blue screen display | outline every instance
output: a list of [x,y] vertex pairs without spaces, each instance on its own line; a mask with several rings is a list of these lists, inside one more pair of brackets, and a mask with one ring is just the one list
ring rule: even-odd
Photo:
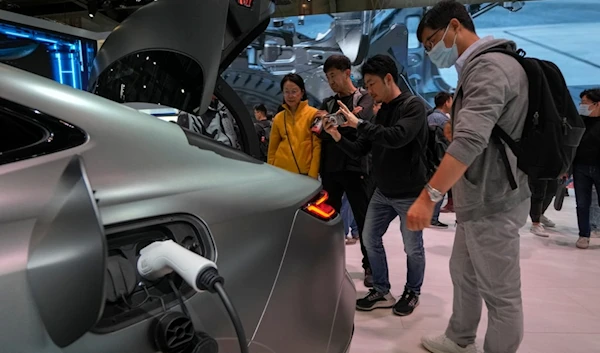
[[0,22],[0,62],[49,78],[78,89],[87,89],[88,80],[96,52],[96,41],[77,37],[12,23]]

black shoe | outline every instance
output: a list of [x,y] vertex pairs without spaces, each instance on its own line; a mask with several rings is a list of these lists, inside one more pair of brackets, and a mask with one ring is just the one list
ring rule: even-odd
[[448,225],[443,223],[438,220],[439,221],[432,221],[430,226],[431,228],[442,229],[447,229],[449,227]]
[[373,286],[373,280],[372,273],[370,269],[365,269],[364,277],[364,281],[363,282],[365,287],[368,288],[372,288]]
[[419,296],[414,292],[410,290],[406,289],[403,294],[393,308],[393,313],[400,316],[406,316],[412,313],[419,304]]
[[367,295],[363,298],[357,300],[356,305],[356,310],[366,311],[370,311],[379,308],[390,308],[394,306],[395,300],[391,293],[386,294],[378,293],[375,289],[371,289]]

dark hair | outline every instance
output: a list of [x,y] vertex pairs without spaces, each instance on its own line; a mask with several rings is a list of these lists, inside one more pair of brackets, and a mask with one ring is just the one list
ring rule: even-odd
[[255,111],[263,113],[266,117],[267,113],[267,109],[264,104],[258,104],[254,106],[254,109]]
[[300,75],[293,73],[289,73],[291,74],[286,74],[281,81],[280,86],[281,91],[283,92],[283,88],[285,83],[289,81],[295,84],[302,90],[303,94],[302,100],[307,100],[308,98],[306,93],[305,84],[303,79]]
[[436,108],[438,108],[442,106],[451,98],[452,98],[452,95],[446,92],[442,91],[438,93],[437,93],[434,99],[435,104]]
[[596,88],[592,89],[587,89],[582,92],[581,91],[580,98],[582,98],[586,97],[590,100],[595,103],[596,103],[600,102],[600,88]]
[[335,54],[328,57],[325,62],[323,66],[323,72],[326,73],[332,69],[337,69],[343,71],[351,69],[351,62],[349,58],[343,55]]
[[439,2],[423,15],[416,32],[417,38],[419,42],[423,42],[426,38],[421,38],[425,28],[428,28],[432,30],[439,30],[447,27],[452,19],[456,19],[468,30],[475,33],[475,26],[469,13],[464,5],[454,0],[443,0]]
[[363,77],[363,79],[366,74],[375,75],[383,79],[388,73],[392,75],[391,76],[396,84],[398,80],[398,70],[395,62],[390,56],[382,54],[378,54],[374,56],[369,58],[368,58],[362,66],[360,70]]

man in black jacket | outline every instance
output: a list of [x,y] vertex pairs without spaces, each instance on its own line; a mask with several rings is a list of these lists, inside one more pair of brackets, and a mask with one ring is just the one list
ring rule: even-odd
[[268,120],[268,115],[266,107],[262,104],[258,104],[254,106],[254,114],[256,121],[254,125],[258,140],[259,140],[260,156],[262,161],[266,162],[267,160],[269,142],[270,138],[270,134],[272,126],[272,121]]
[[[425,258],[422,231],[410,231],[406,225],[406,215],[410,207],[419,195],[426,183],[427,168],[424,162],[428,132],[427,111],[422,101],[408,92],[401,92],[397,84],[398,78],[398,70],[393,60],[387,55],[376,55],[365,62],[362,67],[362,74],[369,93],[375,101],[383,103],[373,123],[360,119],[340,102],[341,111],[348,120],[344,125],[358,130],[358,139],[353,142],[341,135],[337,128],[325,120],[324,127],[344,152],[351,156],[364,155],[371,151],[373,167],[372,176],[376,189],[369,204],[364,231],[364,240],[373,275],[374,288],[364,298],[357,300],[357,310],[372,310],[376,308],[392,308],[395,314],[402,316],[411,314],[418,304],[425,268]],[[397,215],[401,218],[401,231],[407,257],[407,282],[402,295],[396,303],[390,291],[387,261],[382,239],[391,222]]]
[[[342,197],[345,192],[358,227],[361,250],[363,257],[363,268],[365,272],[364,283],[366,287],[372,287],[372,277],[368,259],[362,236],[369,201],[372,191],[369,182],[369,169],[367,156],[348,156],[339,148],[329,134],[323,132],[319,134],[322,140],[321,151],[321,167],[320,172],[324,189],[328,192],[331,206],[340,212],[342,207]],[[373,116],[373,100],[367,92],[354,86],[351,79],[351,62],[345,55],[332,55],[325,61],[323,69],[327,77],[330,88],[337,94],[324,100],[322,105],[316,116],[321,117],[327,114],[335,114],[341,106],[336,102],[340,101],[360,118],[366,120],[371,120]],[[357,137],[356,129],[349,127],[342,127],[338,130],[342,136],[350,141],[355,141]]]

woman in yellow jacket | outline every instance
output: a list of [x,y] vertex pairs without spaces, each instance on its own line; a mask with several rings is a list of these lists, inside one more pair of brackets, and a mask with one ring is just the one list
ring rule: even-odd
[[284,98],[283,110],[274,117],[269,141],[268,156],[268,163],[291,172],[310,176],[317,179],[320,167],[321,140],[311,132],[311,126],[317,109],[308,105],[306,97],[304,81],[298,74],[288,74],[281,80],[281,88]]

